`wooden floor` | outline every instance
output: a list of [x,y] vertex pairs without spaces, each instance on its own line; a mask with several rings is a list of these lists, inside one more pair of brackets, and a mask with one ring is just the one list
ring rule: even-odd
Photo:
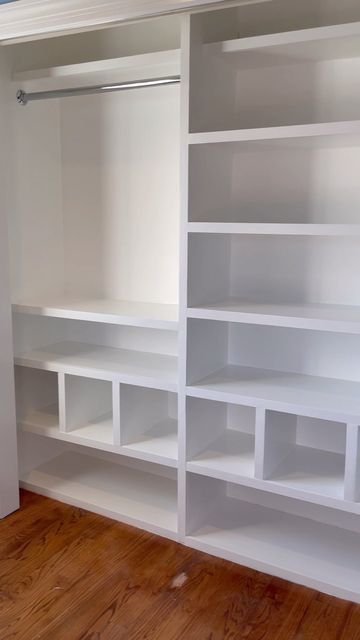
[[95,515],[27,492],[23,492],[21,510],[0,522],[0,640],[237,640],[360,640],[360,607],[188,549],[169,541]]

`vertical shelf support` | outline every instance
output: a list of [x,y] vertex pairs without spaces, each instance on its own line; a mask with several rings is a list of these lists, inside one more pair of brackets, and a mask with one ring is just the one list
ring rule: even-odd
[[360,501],[360,446],[359,425],[351,423],[347,425],[346,447],[345,470],[344,499],[350,501]]

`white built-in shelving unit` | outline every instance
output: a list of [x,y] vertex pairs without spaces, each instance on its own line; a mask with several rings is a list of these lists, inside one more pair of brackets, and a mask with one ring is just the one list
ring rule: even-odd
[[360,603],[360,259],[360,88],[360,8],[356,0],[345,0],[340,9],[332,0],[276,0],[259,3],[158,20],[9,47],[13,75],[7,87],[12,98],[17,88],[36,92],[181,74],[181,84],[124,92],[37,101],[22,107],[13,105],[15,191],[9,220],[13,301],[16,396],[21,486],[162,535],[211,553]]

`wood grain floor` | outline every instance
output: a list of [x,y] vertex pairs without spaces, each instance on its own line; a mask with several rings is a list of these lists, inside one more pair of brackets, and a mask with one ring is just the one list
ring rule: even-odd
[[206,555],[102,517],[23,491],[21,510],[0,522],[0,640],[296,640],[360,640],[360,607]]

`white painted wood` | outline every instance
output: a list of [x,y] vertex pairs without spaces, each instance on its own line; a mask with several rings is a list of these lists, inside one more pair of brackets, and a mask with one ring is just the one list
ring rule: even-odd
[[189,143],[193,145],[238,142],[296,139],[308,140],[309,144],[314,143],[314,139],[324,136],[329,137],[328,144],[342,145],[351,144],[349,145],[357,144],[360,131],[360,120],[349,121],[311,124],[304,124],[285,126],[270,127],[265,126],[260,128],[213,131],[189,134]]
[[159,51],[108,59],[95,60],[88,62],[48,67],[41,69],[14,72],[12,78],[14,82],[22,84],[27,91],[49,90],[66,86],[82,86],[83,84],[96,82],[96,77],[101,78],[100,82],[107,81],[111,82],[113,76],[113,83],[121,79],[137,79],[137,74],[141,74],[142,78],[166,75],[177,75],[180,71],[180,52],[177,48],[172,50]]
[[13,302],[12,312],[50,317],[64,318],[95,322],[171,330],[177,331],[177,316],[178,312],[177,305],[135,302],[131,301],[96,299],[83,299],[61,298],[55,299],[32,300]]
[[84,343],[64,342],[23,354],[15,359],[16,364],[37,369],[41,369],[110,381],[127,383],[174,391],[177,389],[177,359],[171,356],[104,347]]
[[[339,24],[286,32],[275,33],[245,38],[240,38],[207,45],[205,49],[207,57],[216,54],[232,54],[232,58],[239,54],[235,59],[236,65],[249,65],[262,64],[266,65],[281,64],[288,64],[295,61],[308,60],[312,61],[356,57],[360,55],[359,43],[360,27],[360,22],[354,22],[347,24]],[[250,52],[256,55],[251,56]]]
[[359,567],[356,560],[359,556],[359,541],[358,534],[315,522],[309,519],[290,515],[264,507],[227,498],[221,505],[217,502],[211,515],[204,525],[193,529],[192,535],[187,537],[187,544],[198,549],[267,573],[311,587],[339,597],[359,602]]
[[245,301],[231,298],[219,301],[215,304],[208,304],[188,309],[188,318],[194,318],[234,322],[262,325],[267,325],[326,331],[332,331],[354,333],[360,333],[360,306],[353,307],[344,305],[308,304],[301,305],[271,304],[252,304]]
[[57,374],[52,372],[32,370],[16,366],[15,373],[16,407],[17,419],[18,424],[27,425],[35,425],[44,428],[60,428],[59,394]]
[[173,538],[177,538],[177,511],[176,482],[160,476],[134,470],[103,460],[78,453],[70,452],[61,455],[24,475],[21,479],[21,485],[25,488],[73,505],[91,510],[102,515],[113,518],[158,534]]
[[360,451],[359,424],[347,424],[346,448],[345,467],[345,479],[344,494],[345,500],[360,501]]
[[316,224],[312,223],[304,224],[296,224],[288,223],[284,224],[270,223],[241,223],[219,222],[188,222],[188,233],[225,234],[271,235],[329,236],[347,236],[360,235],[360,225],[356,224]]
[[317,418],[341,421],[357,420],[360,415],[359,388],[358,383],[315,376],[287,373],[266,369],[230,365],[187,387],[187,394],[190,396],[271,409],[277,411],[283,411],[306,415]]
[[87,440],[103,442],[107,444],[114,444],[114,432],[112,402],[112,385],[110,382],[88,378],[66,375],[65,378],[65,431],[68,433],[73,431],[78,438],[84,438],[84,443]]
[[[112,0],[99,4],[97,0],[74,0],[69,7],[67,0],[54,0],[50,6],[47,0],[27,0],[26,4],[18,6],[9,5],[1,7],[1,18],[0,41],[6,42],[27,37],[35,38],[65,32],[109,26],[122,22],[156,16],[174,12],[204,9],[212,5],[217,6],[228,3],[217,0],[165,0]],[[260,0],[237,0],[236,4],[249,4]]]
[[139,387],[135,387],[121,384],[120,389],[120,406],[121,450],[131,456],[165,465],[177,466],[178,456],[177,429],[177,418],[170,415],[169,395],[167,392]]

